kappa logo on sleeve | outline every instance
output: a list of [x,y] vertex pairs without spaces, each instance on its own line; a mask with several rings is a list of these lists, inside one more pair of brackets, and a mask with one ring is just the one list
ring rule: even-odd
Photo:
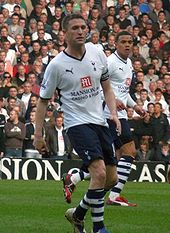
[[41,89],[45,90],[47,86],[47,79],[46,81],[44,80],[41,85]]
[[85,77],[81,78],[81,82],[82,88],[85,88],[93,86],[92,85],[91,79],[90,76]]

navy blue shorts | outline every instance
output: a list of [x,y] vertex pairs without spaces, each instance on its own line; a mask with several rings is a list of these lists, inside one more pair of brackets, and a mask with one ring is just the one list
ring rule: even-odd
[[115,155],[112,136],[111,136],[109,128],[103,126],[92,124],[84,124],[82,125],[74,126],[68,129],[68,135],[72,145],[75,150],[79,156],[83,161],[83,165],[87,167],[91,164],[91,162],[97,159],[103,159],[106,165],[116,165],[117,161]]
[[114,122],[115,121],[112,121],[108,119],[107,120],[107,121],[109,125],[110,130],[113,140],[115,148],[115,149],[119,149],[125,144],[129,142],[133,141],[132,135],[128,121],[125,119],[119,119],[121,123],[122,132],[120,136],[118,136],[116,130],[116,126]]

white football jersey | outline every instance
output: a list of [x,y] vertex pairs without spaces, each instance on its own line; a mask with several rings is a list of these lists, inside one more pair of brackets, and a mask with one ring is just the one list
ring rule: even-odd
[[[132,64],[130,59],[125,60],[120,57],[116,51],[115,53],[113,53],[107,58],[108,60],[108,66],[109,74],[111,85],[115,94],[116,98],[120,100],[124,103],[125,106],[127,106],[127,102],[128,98],[129,88],[131,84],[132,76],[132,71],[133,69]],[[122,111],[118,111],[118,117],[119,119],[123,118],[127,119],[127,115],[126,110],[120,110]],[[104,111],[106,119],[107,118],[109,118],[110,114],[108,107],[106,106]]]
[[85,46],[86,50],[82,58],[78,59],[69,55],[64,51],[59,53],[49,64],[46,69],[40,91],[40,97],[44,99],[50,99],[57,88],[60,90],[61,98],[61,108],[64,113],[64,125],[66,129],[73,126],[82,124],[91,123],[102,125],[107,125],[102,108],[102,104],[100,88],[100,82],[108,79],[107,59],[103,51],[98,50],[92,43],[87,43]]

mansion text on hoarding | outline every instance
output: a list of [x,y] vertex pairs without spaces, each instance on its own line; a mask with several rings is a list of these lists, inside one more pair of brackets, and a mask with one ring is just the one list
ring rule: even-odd
[[[82,164],[81,160],[70,160],[62,161],[64,160],[37,159],[15,158],[2,158],[0,161],[0,179],[5,179],[12,180],[10,179],[19,180],[19,179],[26,180],[54,180],[59,181],[64,173],[70,173],[78,171]],[[139,182],[166,182],[166,177],[167,165],[161,162],[135,162],[132,167],[132,170],[128,181]]]

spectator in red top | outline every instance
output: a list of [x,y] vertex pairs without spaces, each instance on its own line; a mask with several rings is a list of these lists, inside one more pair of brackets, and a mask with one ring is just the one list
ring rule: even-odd
[[[29,62],[29,52],[26,51],[21,54],[21,59],[20,64],[21,64],[23,65],[25,69],[25,73],[27,74],[32,70],[32,66]],[[17,71],[18,73],[18,70],[19,64],[16,64],[13,69],[13,75],[15,78]]]
[[167,41],[167,38],[165,32],[161,31],[159,31],[158,34],[158,38],[160,46],[160,50],[162,48]]

